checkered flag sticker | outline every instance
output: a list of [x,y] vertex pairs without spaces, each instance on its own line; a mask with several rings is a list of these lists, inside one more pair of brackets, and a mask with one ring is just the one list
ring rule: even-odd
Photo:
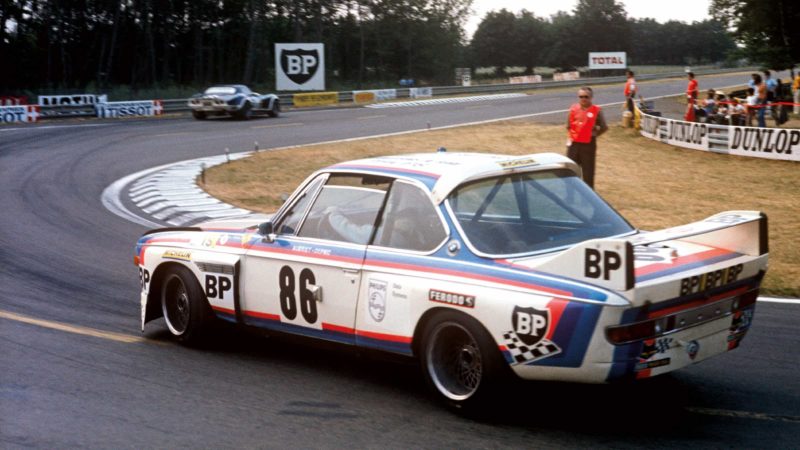
[[521,341],[514,331],[510,331],[503,334],[505,345],[512,357],[513,361],[510,365],[515,365],[527,363],[535,361],[561,353],[561,349],[556,344],[549,340],[543,339],[533,345],[528,345]]

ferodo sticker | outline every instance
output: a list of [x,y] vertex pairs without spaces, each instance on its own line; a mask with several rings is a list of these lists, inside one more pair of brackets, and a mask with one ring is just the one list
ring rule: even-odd
[[743,269],[743,264],[739,264],[725,268],[694,276],[687,277],[682,279],[680,285],[680,296],[702,292],[731,283],[737,280]]
[[513,160],[502,161],[498,163],[501,167],[505,169],[509,169],[527,166],[534,165],[538,164],[536,160],[532,158],[518,158]]
[[429,290],[429,300],[432,301],[442,303],[469,308],[474,308],[475,304],[475,296],[467,295],[435,290]]

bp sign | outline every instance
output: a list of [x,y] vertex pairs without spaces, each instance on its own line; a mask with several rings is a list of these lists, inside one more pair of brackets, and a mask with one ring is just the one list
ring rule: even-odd
[[275,56],[276,90],[281,91],[300,91],[325,90],[324,44],[315,43],[297,43],[295,44],[275,44]]

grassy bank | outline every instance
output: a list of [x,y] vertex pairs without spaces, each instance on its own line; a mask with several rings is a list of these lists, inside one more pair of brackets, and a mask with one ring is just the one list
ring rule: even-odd
[[[597,191],[634,225],[642,229],[653,230],[682,224],[701,219],[724,210],[762,210],[769,216],[770,234],[770,268],[765,281],[765,291],[771,295],[800,296],[800,245],[795,238],[800,222],[800,185],[796,177],[800,166],[796,163],[730,156],[676,148],[641,137],[635,131],[614,127],[600,139],[596,180]],[[561,126],[535,124],[522,121],[511,121],[492,124],[433,131],[360,141],[263,152],[253,157],[210,169],[206,175],[205,189],[213,195],[228,202],[248,209],[265,212],[274,211],[281,203],[282,194],[289,193],[314,170],[337,162],[372,156],[417,152],[432,152],[441,145],[451,150],[523,154],[550,151],[564,154],[565,132]]]

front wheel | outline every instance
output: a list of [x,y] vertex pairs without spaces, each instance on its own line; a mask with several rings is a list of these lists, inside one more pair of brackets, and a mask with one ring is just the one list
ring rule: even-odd
[[267,114],[271,117],[277,117],[279,116],[281,112],[281,108],[279,100],[275,100],[272,109]]
[[422,344],[422,368],[429,385],[437,395],[451,407],[467,412],[474,413],[478,407],[485,406],[499,387],[503,378],[508,374],[508,368],[492,338],[484,328],[473,318],[453,311],[444,311],[431,320],[425,327]]
[[192,115],[195,119],[199,120],[203,120],[206,119],[206,113],[202,111],[192,111]]
[[162,284],[161,294],[162,312],[169,330],[180,342],[188,344],[195,344],[201,339],[212,317],[209,305],[201,288],[194,276],[189,269],[180,266],[172,269],[166,276]]

